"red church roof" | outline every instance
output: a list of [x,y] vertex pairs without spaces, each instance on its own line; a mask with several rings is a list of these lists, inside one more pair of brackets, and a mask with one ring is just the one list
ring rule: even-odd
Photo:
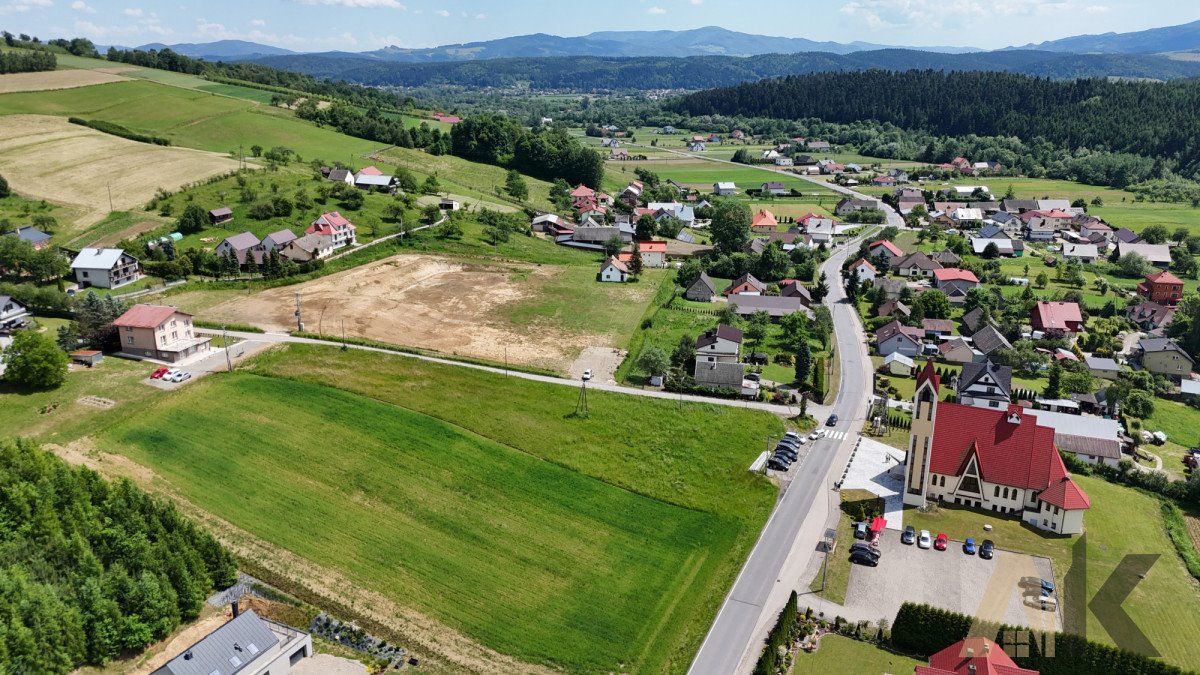
[[1090,499],[1069,477],[1065,477],[1040,493],[1039,498],[1047,503],[1066,510],[1085,509],[1090,508]]
[[1038,675],[1038,671],[1018,667],[999,645],[989,639],[980,637],[969,637],[940,651],[930,657],[928,666],[916,666],[914,675]]
[[1071,481],[1055,445],[1053,428],[1037,425],[1036,411],[1029,411],[1012,404],[1005,410],[985,409],[953,403],[940,403],[937,409],[930,471],[948,476],[961,474],[973,453],[977,457],[980,475],[984,481],[1013,487],[1043,491],[1064,480]]
[[937,372],[932,358],[929,358],[922,370],[919,374],[917,380],[917,389],[927,380],[932,380],[935,392],[940,385],[940,377]]

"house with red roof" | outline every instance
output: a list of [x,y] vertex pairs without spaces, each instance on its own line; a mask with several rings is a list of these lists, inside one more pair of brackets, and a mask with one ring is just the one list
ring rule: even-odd
[[1182,297],[1184,283],[1169,271],[1163,270],[1145,276],[1145,281],[1139,283],[1136,289],[1137,293],[1151,301],[1166,305],[1175,305]]
[[751,223],[751,230],[756,233],[768,234],[777,230],[778,221],[771,211],[764,209],[760,209],[753,217]]
[[883,255],[890,263],[906,255],[899,247],[889,240],[878,240],[873,242],[869,245],[868,249],[872,257]]
[[878,272],[877,268],[870,262],[864,258],[860,258],[849,266],[849,272],[857,276],[860,283],[865,282],[869,282],[873,283],[877,276]]
[[570,192],[570,197],[574,200],[578,200],[584,198],[591,198],[595,196],[595,191],[585,185],[581,184]]
[[1038,424],[1036,412],[1013,404],[999,410],[938,401],[940,380],[931,358],[918,377],[909,447],[905,462],[904,504],[919,507],[930,501],[955,504],[1017,516],[1034,527],[1060,534],[1076,534],[1083,531],[1083,515],[1090,506],[1089,498],[1070,477],[1055,444],[1055,428]]
[[149,359],[170,363],[175,363],[196,354],[209,351],[211,338],[198,336],[193,333],[192,315],[181,311],[173,306],[138,304],[131,308],[115,320],[112,324],[117,331],[121,347],[121,353],[132,358]]
[[1039,671],[1018,667],[999,645],[989,639],[981,637],[968,637],[938,652],[930,657],[928,666],[916,666],[914,675],[1039,675]]
[[460,117],[441,113],[434,113],[432,116],[436,121],[451,125],[456,124],[462,121]]
[[958,268],[942,268],[933,270],[934,288],[943,292],[952,303],[957,304],[964,302],[970,289],[980,287],[980,282],[974,273],[969,270]]
[[1079,305],[1075,303],[1061,302],[1038,302],[1031,314],[1031,325],[1034,330],[1045,332],[1053,330],[1062,331],[1068,333],[1077,333],[1082,332],[1084,323]]
[[352,222],[337,212],[330,212],[320,215],[305,231],[306,236],[312,234],[328,237],[334,249],[357,244],[356,237],[356,229]]
[[924,336],[924,329],[903,325],[897,319],[877,329],[875,336],[875,342],[878,354],[885,357],[897,352],[911,358],[915,357],[920,353]]

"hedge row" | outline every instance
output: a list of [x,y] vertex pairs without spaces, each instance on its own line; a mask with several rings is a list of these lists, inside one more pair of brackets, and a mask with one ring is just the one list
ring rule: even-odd
[[788,667],[785,658],[794,640],[794,635],[797,627],[798,609],[798,599],[796,591],[792,591],[788,601],[779,616],[777,622],[768,635],[765,647],[755,667],[754,675],[776,675]]
[[1018,646],[1028,649],[1028,656],[1016,656],[1012,659],[1021,667],[1036,670],[1043,675],[1089,675],[1106,672],[1127,675],[1190,675],[1191,671],[1187,671],[1140,654],[1112,646],[1093,642],[1075,634],[1057,633],[1053,635],[1053,653],[1045,653],[1034,634],[1026,628],[991,624],[977,625],[972,617],[922,604],[904,603],[897,614],[891,636],[893,646],[902,651],[925,658],[962,640],[970,634],[992,636],[1001,647],[1005,646],[1005,636],[1015,634],[1030,636]]
[[131,130],[123,126],[114,123],[101,120],[87,120],[76,117],[69,117],[68,122],[91,128],[101,132],[138,142],[166,146],[171,144],[169,140],[164,138],[142,134]]

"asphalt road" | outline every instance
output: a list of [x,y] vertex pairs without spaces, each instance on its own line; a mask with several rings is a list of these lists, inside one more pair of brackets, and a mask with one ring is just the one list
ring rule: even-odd
[[[831,307],[841,373],[838,392],[832,410],[839,418],[838,429],[850,432],[845,440],[820,439],[816,442],[769,519],[717,615],[689,670],[689,675],[725,675],[751,671],[766,633],[796,583],[783,572],[807,561],[816,546],[823,531],[827,510],[818,500],[827,500],[835,474],[843,468],[850,447],[855,443],[865,421],[868,398],[870,392],[871,364],[862,335],[863,328],[857,313],[847,301],[840,279],[840,269],[847,256],[856,251],[855,242],[842,246],[822,267],[829,280],[830,292],[825,302]],[[904,226],[900,216],[885,206],[889,225]],[[830,183],[830,188],[850,196],[865,197]],[[813,541],[803,541],[802,533]]]

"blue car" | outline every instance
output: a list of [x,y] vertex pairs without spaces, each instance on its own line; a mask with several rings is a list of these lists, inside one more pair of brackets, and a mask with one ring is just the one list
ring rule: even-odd
[[970,555],[974,555],[976,552],[976,546],[975,542],[973,538],[967,538],[963,546],[963,550],[965,554]]

